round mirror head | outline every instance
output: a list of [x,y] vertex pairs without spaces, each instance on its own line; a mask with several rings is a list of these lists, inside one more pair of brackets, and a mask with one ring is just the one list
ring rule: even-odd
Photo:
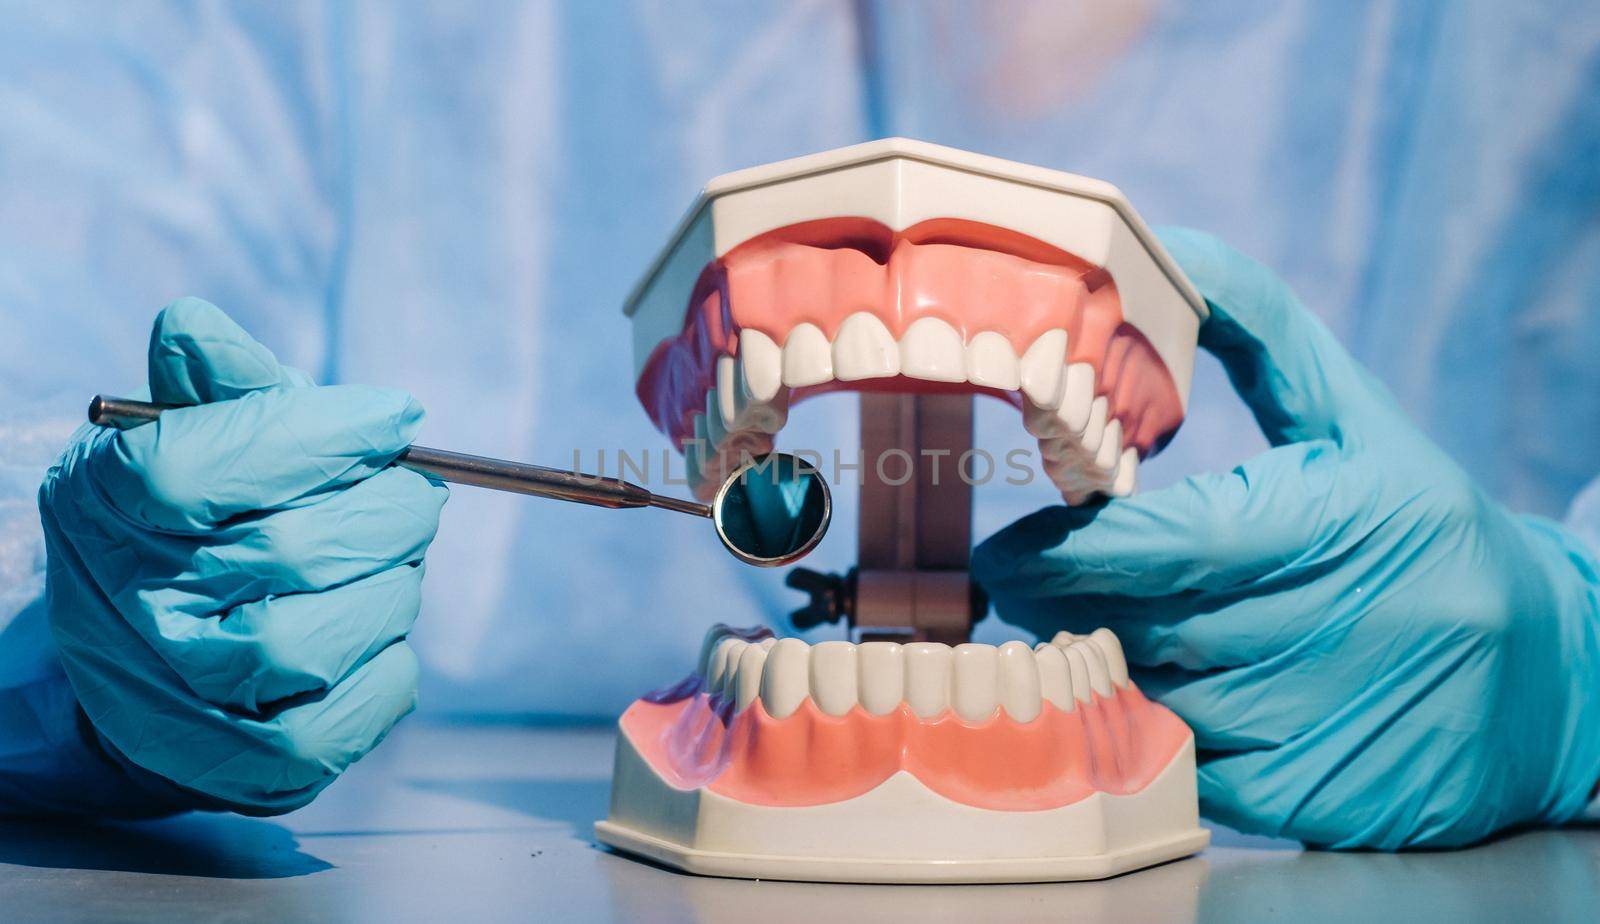
[[831,518],[831,493],[822,474],[792,454],[772,453],[744,464],[720,488],[713,501],[713,518],[720,540],[738,558],[753,565],[769,567],[792,563],[811,551],[824,536]]

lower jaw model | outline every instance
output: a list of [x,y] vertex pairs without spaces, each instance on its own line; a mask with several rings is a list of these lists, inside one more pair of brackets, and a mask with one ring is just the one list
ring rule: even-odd
[[[991,395],[1014,403],[1040,446],[1044,469],[1069,504],[1134,491],[1138,463],[1167,440],[1183,418],[1201,302],[1113,187],[1088,180],[896,138],[715,179],[631,301],[639,397],[658,427],[686,450],[692,487],[703,496],[747,455],[770,451],[794,401],[841,388],[908,395]],[[683,681],[640,698],[621,716],[609,817],[595,828],[606,845],[691,872],[719,876],[848,882],[1023,882],[1102,878],[1194,853],[1209,840],[1198,821],[1193,734],[1174,714],[1139,693],[1114,633],[1102,628],[1041,643],[962,644],[968,628],[921,631],[914,611],[941,588],[966,606],[966,532],[952,573],[948,542],[940,549],[945,572],[873,570],[865,548],[848,608],[914,613],[902,638],[954,641],[805,641],[719,625],[707,632],[697,667]],[[868,498],[890,496],[863,489],[863,537],[879,533]],[[928,497],[892,501],[927,507]]]

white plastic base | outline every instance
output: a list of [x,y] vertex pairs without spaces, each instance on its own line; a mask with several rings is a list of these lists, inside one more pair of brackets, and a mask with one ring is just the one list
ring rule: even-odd
[[899,772],[869,792],[849,800],[817,806],[785,807],[744,804],[703,789],[681,790],[660,779],[623,732],[618,739],[609,819],[596,824],[596,838],[609,846],[694,874],[739,878],[872,883],[1011,883],[1100,879],[1190,855],[1207,845],[1210,833],[1199,826],[1192,739],[1145,789],[1132,795],[1095,794],[1070,805],[1039,811],[996,811],[958,803],[937,794],[908,773]]

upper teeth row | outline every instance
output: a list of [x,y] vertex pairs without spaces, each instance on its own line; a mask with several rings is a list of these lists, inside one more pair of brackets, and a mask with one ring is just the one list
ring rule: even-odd
[[913,322],[897,342],[880,318],[864,311],[847,316],[831,343],[820,328],[806,321],[791,329],[782,348],[763,332],[748,328],[740,331],[739,358],[719,357],[716,384],[708,394],[706,410],[694,416],[696,446],[690,451],[690,481],[698,493],[709,493],[739,460],[738,449],[771,448],[770,435],[783,428],[792,388],[901,375],[932,381],[969,384],[1023,393],[1024,424],[1039,440],[1044,470],[1070,503],[1080,503],[1099,491],[1126,496],[1134,490],[1139,453],[1123,443],[1122,422],[1110,417],[1106,397],[1095,395],[1095,370],[1089,363],[1065,363],[1069,335],[1062,328],[1045,331],[1018,358],[1004,334],[985,330],[964,343],[958,330],[941,319],[926,316]]
[[732,701],[741,711],[758,698],[773,718],[789,717],[808,696],[822,713],[842,717],[858,704],[867,712],[879,716],[895,711],[903,701],[921,718],[934,718],[952,709],[963,719],[978,723],[1002,709],[1016,721],[1029,722],[1038,716],[1046,700],[1065,712],[1095,696],[1109,697],[1129,680],[1121,645],[1111,631],[1101,627],[1086,637],[1060,632],[1052,641],[1032,648],[1017,640],[1000,646],[964,644],[953,647],[938,643],[823,642],[813,647],[795,638],[749,642],[733,636],[708,641],[699,670],[708,691]]

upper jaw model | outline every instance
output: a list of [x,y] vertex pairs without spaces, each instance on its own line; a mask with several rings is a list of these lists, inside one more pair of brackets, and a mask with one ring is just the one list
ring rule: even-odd
[[1115,187],[1093,180],[904,139],[888,139],[729,174],[712,181],[631,299],[638,396],[656,425],[686,451],[691,487],[704,498],[748,455],[768,453],[793,401],[845,387],[862,392],[863,484],[859,567],[843,579],[791,574],[818,598],[796,624],[847,617],[860,643],[775,640],[764,630],[711,629],[692,675],[638,701],[621,717],[610,817],[596,826],[603,843],[693,872],[740,877],[867,882],[996,882],[1099,878],[1190,854],[1208,841],[1198,824],[1192,734],[1175,715],[1140,695],[1111,631],[1060,635],[1037,646],[964,644],[983,607],[965,572],[970,543],[970,486],[920,470],[899,483],[874,468],[872,450],[897,449],[914,461],[931,447],[958,454],[971,441],[971,394],[989,394],[1013,402],[1040,446],[1044,469],[1069,504],[1134,491],[1139,461],[1162,446],[1183,419],[1203,303]]

